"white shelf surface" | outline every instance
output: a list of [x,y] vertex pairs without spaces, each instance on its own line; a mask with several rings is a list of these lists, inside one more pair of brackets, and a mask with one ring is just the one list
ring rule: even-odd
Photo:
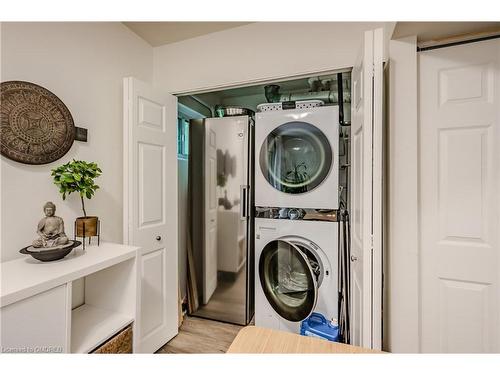
[[100,246],[87,246],[84,251],[81,246],[74,250],[63,259],[51,262],[41,262],[27,255],[11,261],[0,263],[1,282],[0,287],[0,307],[5,306],[63,284],[77,279],[135,257],[137,252],[141,248],[113,243],[101,243]]
[[86,304],[72,310],[71,327],[71,353],[87,353],[109,339],[132,322],[134,318],[113,311],[100,308]]

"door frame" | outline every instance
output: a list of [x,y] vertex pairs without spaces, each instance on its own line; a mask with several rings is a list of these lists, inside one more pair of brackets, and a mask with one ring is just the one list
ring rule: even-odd
[[[383,308],[383,265],[384,259],[383,232],[384,228],[383,223],[384,205],[386,205],[385,198],[383,191],[386,178],[384,174],[384,141],[383,141],[385,129],[384,125],[384,62],[383,49],[373,48],[373,84],[372,147],[372,225],[372,259],[371,266],[372,288],[371,292],[372,302],[371,306],[372,338],[371,343],[373,348],[382,350],[383,338],[382,324],[383,318],[382,314]],[[383,29],[376,29],[373,33],[373,43],[374,47],[383,45]]]
[[418,160],[418,71],[417,36],[410,36],[405,38],[390,41],[389,46],[390,65],[389,82],[387,156],[387,198],[387,226],[384,232],[386,248],[386,268],[384,304],[384,341],[383,350],[399,353],[420,353],[420,310],[419,227],[419,200],[418,183],[419,179]]

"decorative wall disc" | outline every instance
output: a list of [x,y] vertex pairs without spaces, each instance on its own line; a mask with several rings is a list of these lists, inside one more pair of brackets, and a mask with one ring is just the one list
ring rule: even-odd
[[0,149],[1,154],[13,160],[27,164],[46,164],[57,160],[67,153],[73,144],[75,136],[75,126],[70,112],[63,102],[54,94],[45,88],[29,82],[19,81],[7,81],[0,84],[1,97],[0,102],[0,136],[1,140]]

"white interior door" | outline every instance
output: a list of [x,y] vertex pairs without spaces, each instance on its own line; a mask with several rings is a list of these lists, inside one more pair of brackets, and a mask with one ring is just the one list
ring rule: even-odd
[[211,126],[210,120],[205,120],[205,156],[204,177],[205,185],[204,194],[205,220],[204,237],[203,282],[203,304],[208,303],[217,286],[217,210],[218,206],[217,189],[217,139],[215,127]]
[[138,261],[140,273],[138,292],[138,307],[134,329],[134,347],[137,352],[154,352],[178,333],[178,270],[177,251],[178,247],[177,216],[177,98],[153,88],[148,84],[133,78],[124,78],[124,243],[142,247]]
[[352,72],[352,94],[351,143],[351,278],[350,286],[351,294],[351,344],[381,349],[382,273],[382,133],[383,63],[382,59],[383,47],[383,29],[365,32],[363,45],[356,64]]
[[421,351],[426,352],[500,352],[500,222],[500,41],[497,39],[419,53],[420,151],[420,168],[421,270]]

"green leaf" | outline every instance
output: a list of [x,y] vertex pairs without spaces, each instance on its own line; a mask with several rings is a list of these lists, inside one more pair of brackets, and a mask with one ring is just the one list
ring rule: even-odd
[[94,179],[100,176],[102,172],[96,163],[73,159],[72,161],[52,169],[51,174],[54,183],[57,187],[64,200],[66,196],[74,192],[78,192],[81,197],[91,198],[99,187],[99,186],[95,184]]

